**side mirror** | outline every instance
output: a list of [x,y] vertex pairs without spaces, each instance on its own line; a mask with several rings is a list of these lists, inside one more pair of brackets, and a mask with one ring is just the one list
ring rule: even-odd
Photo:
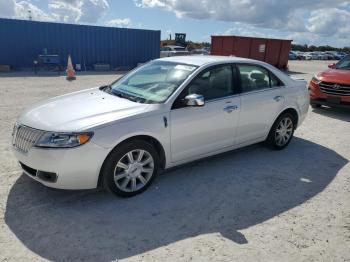
[[331,63],[333,64],[329,64],[328,67],[329,68],[333,69],[334,67],[335,69],[335,63]]
[[199,107],[204,106],[205,102],[204,96],[196,94],[190,94],[192,95],[187,95],[184,100],[184,102],[186,106]]

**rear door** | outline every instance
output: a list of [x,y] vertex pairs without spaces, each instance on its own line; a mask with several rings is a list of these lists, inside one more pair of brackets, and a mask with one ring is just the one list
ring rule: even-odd
[[276,116],[282,110],[285,99],[283,89],[283,83],[267,69],[261,66],[252,64],[238,64],[237,67],[238,75],[240,79],[240,85],[241,109],[239,122],[237,132],[237,144],[245,143],[251,141],[259,140],[267,135]]

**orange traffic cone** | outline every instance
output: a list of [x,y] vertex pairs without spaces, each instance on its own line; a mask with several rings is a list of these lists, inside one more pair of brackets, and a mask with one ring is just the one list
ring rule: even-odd
[[66,79],[69,80],[75,80],[76,78],[76,73],[73,67],[71,56],[72,55],[68,55],[67,69],[66,70],[67,75]]

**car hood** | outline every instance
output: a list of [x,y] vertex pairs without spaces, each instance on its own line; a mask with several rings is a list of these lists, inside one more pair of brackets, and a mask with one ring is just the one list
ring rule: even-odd
[[73,93],[57,97],[38,103],[26,110],[19,118],[18,123],[37,129],[49,131],[77,131],[87,129],[95,126],[114,121],[146,111],[151,105],[133,102],[126,99],[111,95],[96,88]]
[[331,69],[329,69],[325,71],[318,74],[318,78],[322,81],[335,83],[344,84],[349,84],[350,86],[350,70]]

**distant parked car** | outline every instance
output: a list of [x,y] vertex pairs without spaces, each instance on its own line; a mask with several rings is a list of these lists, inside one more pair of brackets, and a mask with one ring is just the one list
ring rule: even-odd
[[193,50],[189,53],[196,55],[209,55],[210,53],[205,49],[195,49]]
[[186,48],[179,46],[166,46],[161,48],[160,56],[161,58],[166,57],[178,56],[189,55],[190,53]]
[[209,47],[205,47],[202,49],[206,50],[210,55],[211,49],[210,47]]
[[308,55],[311,56],[312,60],[319,60],[319,57],[317,53],[313,52],[309,52]]
[[310,53],[306,52],[302,54],[302,55],[305,61],[306,60],[313,60],[313,57]]
[[290,51],[289,54],[289,60],[296,60],[297,58],[297,56],[294,52]]
[[338,53],[334,53],[333,55],[335,60],[340,60],[345,56]]
[[313,59],[318,60],[328,60],[328,56],[322,52],[312,52],[313,55],[314,53],[315,58]]
[[305,60],[304,53],[299,51],[294,52],[296,55],[297,56],[297,60]]
[[334,60],[334,56],[331,54],[325,52],[321,52],[319,53],[321,57],[321,60]]
[[343,52],[338,52],[338,54],[340,57],[340,59],[345,58],[343,57],[347,56],[347,54]]
[[339,52],[335,51],[328,51],[325,53],[330,54],[333,56],[333,59],[338,60],[339,60],[346,56],[346,55],[343,54]]
[[336,54],[331,52],[324,52],[325,56],[326,54],[328,58],[328,60],[339,60],[340,58],[339,56],[339,59],[336,58]]
[[310,103],[313,108],[320,107],[323,105],[339,107],[350,107],[350,55],[344,58],[337,63],[329,65],[329,69],[318,74],[313,77],[309,84],[310,98]]

